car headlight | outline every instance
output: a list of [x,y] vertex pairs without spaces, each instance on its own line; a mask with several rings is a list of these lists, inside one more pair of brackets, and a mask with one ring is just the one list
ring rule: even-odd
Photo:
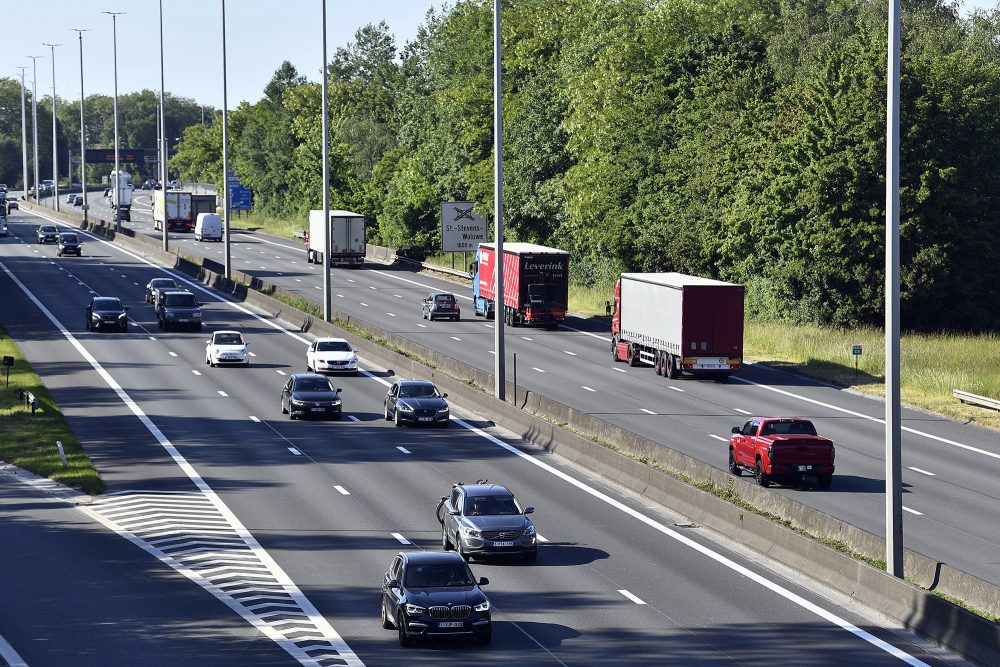
[[416,615],[424,614],[427,610],[425,608],[420,606],[407,603],[404,607],[407,614]]
[[530,523],[524,531],[524,535],[527,536],[534,536],[536,531],[535,532],[535,527],[532,525]]
[[402,412],[413,412],[413,408],[410,406],[404,403],[399,403],[397,407]]
[[100,315],[96,313],[92,313],[91,315],[91,319],[97,321],[95,320],[100,320]]
[[441,409],[437,410],[437,414],[439,415],[444,414],[448,414],[450,408],[446,407]]
[[490,604],[488,600],[484,600],[484,601],[478,604],[474,605],[473,610],[479,612],[485,612],[490,610]]
[[290,403],[293,405],[302,406],[300,405],[305,405],[305,402],[300,400],[294,399],[290,399]]
[[341,405],[342,401],[341,399],[337,398],[332,401],[332,405],[337,406]]
[[168,319],[172,319],[176,318],[176,314],[172,312],[168,312],[167,311],[166,316]]
[[122,313],[118,315],[118,319],[128,318],[126,313]]
[[460,530],[461,530],[462,534],[468,537],[476,537],[474,538],[482,537],[480,531],[473,528],[463,526]]
[[199,312],[195,312],[192,314],[192,318],[195,319],[200,319],[202,318],[202,314],[199,310]]

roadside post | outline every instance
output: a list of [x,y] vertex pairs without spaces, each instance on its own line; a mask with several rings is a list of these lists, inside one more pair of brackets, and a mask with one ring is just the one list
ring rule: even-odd
[[862,345],[860,344],[854,344],[852,347],[852,354],[854,355],[855,365],[855,377],[857,377],[859,370],[859,359],[863,352]]
[[5,370],[6,378],[6,387],[9,387],[9,377],[10,369],[14,364],[14,357],[10,356],[3,356],[2,364]]
[[68,468],[68,461],[65,454],[61,441],[56,441],[57,450],[61,460],[62,464],[64,470]]

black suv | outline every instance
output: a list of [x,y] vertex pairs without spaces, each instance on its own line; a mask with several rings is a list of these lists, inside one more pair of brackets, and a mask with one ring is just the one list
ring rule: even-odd
[[450,496],[442,497],[437,507],[438,519],[442,526],[442,545],[445,550],[456,549],[463,559],[468,560],[474,556],[497,554],[521,554],[525,561],[532,562],[537,559],[537,537],[535,527],[527,515],[535,512],[532,506],[521,508],[511,491],[502,486],[480,480],[475,484],[466,485],[461,483],[454,485]]
[[57,245],[57,256],[60,256],[72,254],[78,256],[82,256],[82,245],[77,234],[72,232],[64,232],[59,235]]
[[201,305],[192,293],[187,291],[168,291],[161,294],[156,312],[159,328],[164,331],[181,326],[188,326],[199,332],[202,330],[202,312]]
[[128,326],[127,307],[123,306],[120,300],[116,297],[94,297],[86,309],[86,330],[94,331],[106,328],[115,328],[122,332],[127,332]]
[[403,552],[396,555],[384,577],[381,593],[381,620],[383,629],[397,628],[400,646],[411,646],[417,637],[474,637],[479,644],[490,644],[492,635],[491,604],[480,588],[490,582],[484,577],[476,581],[467,564],[454,553],[428,552]]
[[59,231],[55,225],[47,224],[42,224],[37,229],[37,243],[41,244],[51,242],[56,243],[58,240]]

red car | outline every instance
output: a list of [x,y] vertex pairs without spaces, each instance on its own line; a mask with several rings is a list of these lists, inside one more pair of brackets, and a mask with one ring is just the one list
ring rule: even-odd
[[738,477],[745,470],[752,473],[760,486],[766,487],[773,481],[795,481],[801,484],[806,477],[815,477],[818,488],[825,489],[830,487],[834,471],[835,448],[831,440],[819,436],[812,422],[806,419],[783,417],[752,417],[741,427],[734,425],[729,445],[729,472]]

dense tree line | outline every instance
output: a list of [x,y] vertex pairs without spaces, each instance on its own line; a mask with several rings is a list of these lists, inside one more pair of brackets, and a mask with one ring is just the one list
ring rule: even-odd
[[[21,141],[21,92],[19,79],[0,78],[0,180],[13,188],[21,188],[22,166]],[[138,92],[122,94],[118,97],[120,147],[157,150],[157,110],[159,106],[159,94],[149,89]],[[78,160],[80,147],[80,98],[69,100],[59,97],[57,101],[56,126],[58,145],[59,174],[62,181],[68,178],[70,152],[74,161]],[[85,98],[85,112],[87,148],[114,148],[114,104],[112,96],[93,95]],[[167,136],[171,151],[184,129],[195,123],[201,124],[203,110],[208,123],[215,111],[201,107],[193,100],[167,94],[165,98]],[[52,98],[39,96],[37,105],[39,172],[40,179],[52,178]],[[29,184],[33,176],[33,169],[31,86],[29,81],[25,96],[28,149]],[[110,173],[112,167],[105,165],[88,165],[87,182],[98,182]],[[125,169],[141,177],[154,176],[155,165],[124,165]],[[73,180],[79,181],[79,167],[74,167]]]
[[[507,237],[570,249],[577,280],[605,284],[621,271],[680,271],[741,282],[748,286],[748,312],[759,317],[847,326],[881,323],[883,304],[885,113],[887,10],[885,0],[504,0],[505,218]],[[473,199],[488,215],[492,209],[492,1],[459,0],[452,6],[428,13],[414,40],[400,48],[384,24],[364,27],[349,46],[338,50],[328,68],[331,116],[331,182],[334,206],[359,210],[373,220],[371,240],[393,246],[438,244],[438,205],[445,199]],[[991,271],[1000,254],[1000,57],[1000,12],[963,17],[945,0],[903,0],[901,216],[904,326],[913,329],[1000,329],[1000,282]],[[258,212],[301,219],[320,204],[320,85],[306,82],[287,62],[276,72],[261,101],[236,108],[230,120],[233,168],[252,189]],[[173,163],[187,180],[220,180],[221,128],[189,126]]]

